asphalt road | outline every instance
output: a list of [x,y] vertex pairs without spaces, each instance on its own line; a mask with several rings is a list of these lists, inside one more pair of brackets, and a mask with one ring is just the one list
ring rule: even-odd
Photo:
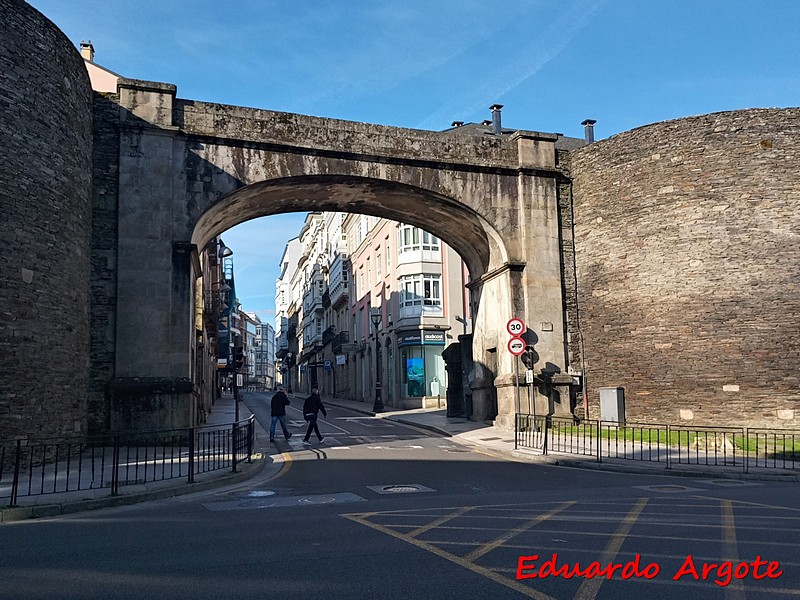
[[[709,598],[732,599],[790,598],[800,595],[800,503],[797,484],[673,478],[579,470],[509,461],[397,423],[331,407],[320,425],[326,441],[305,446],[300,442],[305,428],[297,405],[288,408],[293,439],[263,446],[276,459],[276,466],[261,477],[235,487],[134,506],[0,526],[0,598],[5,599],[298,599],[410,599],[535,598],[546,599]],[[248,394],[247,404],[268,429],[268,394]],[[600,563],[588,575],[567,577],[577,566],[583,571],[593,561]],[[595,571],[617,563],[610,580]],[[737,568],[743,580],[728,575],[727,564]],[[672,579],[681,568],[687,573],[676,582]],[[703,563],[722,565],[708,568],[703,580]],[[558,574],[547,574],[547,560]]]

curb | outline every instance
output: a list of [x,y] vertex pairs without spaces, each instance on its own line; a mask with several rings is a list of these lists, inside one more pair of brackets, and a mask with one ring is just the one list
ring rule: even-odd
[[250,463],[240,463],[241,470],[237,472],[192,484],[184,483],[158,490],[114,496],[49,504],[0,508],[0,524],[38,518],[53,517],[98,509],[130,505],[148,501],[160,500],[190,494],[245,481],[259,474],[267,468],[273,462],[262,455],[262,459],[257,459]]

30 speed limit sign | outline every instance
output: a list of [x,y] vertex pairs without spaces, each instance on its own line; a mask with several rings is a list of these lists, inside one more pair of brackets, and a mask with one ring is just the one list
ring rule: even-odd
[[511,318],[507,323],[507,330],[509,334],[513,337],[518,337],[522,335],[526,330],[525,323],[521,319],[517,318]]
[[522,355],[525,351],[526,344],[522,338],[516,337],[512,337],[509,341],[507,346],[512,355],[518,356]]

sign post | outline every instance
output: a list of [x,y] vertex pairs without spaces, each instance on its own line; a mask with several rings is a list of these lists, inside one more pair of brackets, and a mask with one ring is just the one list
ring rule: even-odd
[[[521,412],[521,406],[519,384],[519,356],[525,352],[526,345],[524,341],[520,336],[526,331],[525,322],[518,318],[512,318],[507,323],[507,331],[512,336],[507,345],[509,352],[514,355],[515,375],[516,411],[518,416]],[[514,420],[518,419],[517,415]]]

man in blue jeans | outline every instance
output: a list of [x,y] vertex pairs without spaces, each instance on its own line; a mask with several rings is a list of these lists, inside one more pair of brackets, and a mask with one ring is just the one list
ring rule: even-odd
[[283,386],[279,386],[278,390],[273,396],[271,402],[271,417],[272,415],[270,430],[270,442],[274,442],[276,426],[277,422],[280,422],[286,441],[293,436],[287,429],[286,424],[286,408],[290,403]]

